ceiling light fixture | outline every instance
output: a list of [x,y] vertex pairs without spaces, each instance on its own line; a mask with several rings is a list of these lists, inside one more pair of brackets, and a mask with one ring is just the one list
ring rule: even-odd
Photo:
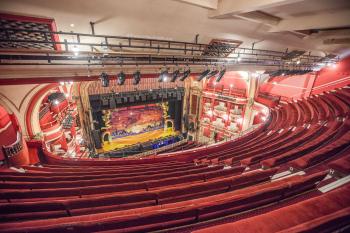
[[125,82],[126,76],[124,72],[122,70],[117,76],[118,79],[117,82],[118,85],[123,85]]
[[223,77],[226,72],[226,68],[222,69],[219,73],[216,78],[216,82],[220,82],[220,81]]
[[167,80],[168,74],[168,70],[166,67],[165,70],[161,71],[160,76],[159,74],[158,82],[166,82]]
[[109,85],[109,77],[107,73],[103,72],[100,74],[100,77],[102,84],[103,87],[108,87]]
[[208,79],[212,78],[213,77],[219,73],[220,72],[216,69],[214,70],[213,70],[205,77]]
[[191,72],[189,68],[185,71],[184,71],[183,75],[180,79],[180,81],[184,81],[188,76],[189,78],[189,76]]
[[135,85],[139,84],[139,83],[141,79],[141,72],[139,71],[137,71],[133,73],[133,85]]
[[176,70],[173,72],[171,82],[175,82],[178,77],[180,74],[180,72],[178,68],[177,70]]
[[197,81],[200,81],[207,76],[210,72],[211,71],[207,68],[206,70],[201,73],[197,79]]

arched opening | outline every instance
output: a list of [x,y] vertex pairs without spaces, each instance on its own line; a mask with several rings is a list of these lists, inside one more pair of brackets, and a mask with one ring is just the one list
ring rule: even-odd
[[173,123],[171,121],[167,121],[167,128],[172,128],[173,127]]
[[174,131],[174,121],[171,119],[166,119],[164,123],[164,131],[170,132]]
[[102,139],[103,143],[107,143],[111,141],[111,133],[108,131],[104,132],[102,135]]
[[0,159],[2,164],[6,163],[10,166],[17,166],[26,165],[30,163],[28,153],[28,149],[16,117],[14,114],[9,114],[5,108],[0,105],[0,148],[1,146],[0,153]]
[[103,138],[104,143],[105,142],[109,141],[109,137],[110,135],[109,134],[105,134]]

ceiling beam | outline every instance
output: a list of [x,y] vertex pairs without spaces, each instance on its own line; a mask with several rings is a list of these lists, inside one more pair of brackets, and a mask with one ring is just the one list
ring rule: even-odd
[[300,1],[305,1],[303,0],[233,0],[220,0],[218,6],[216,10],[211,10],[209,13],[209,18],[221,18],[228,15],[234,15],[248,12],[261,10],[272,7],[290,4],[293,3]]
[[235,15],[235,17],[247,20],[252,22],[261,23],[268,25],[273,26],[277,25],[280,21],[281,19],[278,17],[265,13],[261,11],[251,11],[253,12],[249,12]]
[[298,30],[319,29],[333,28],[342,27],[346,27],[350,26],[350,19],[349,21],[350,10],[341,10],[343,11],[330,12],[319,14],[313,14],[305,16],[301,16],[289,19],[285,19],[280,21],[277,25],[272,27],[269,31],[270,32],[294,31]]
[[331,45],[336,44],[350,44],[350,38],[340,38],[336,39],[327,39],[322,42],[325,44]]
[[349,38],[350,36],[350,29],[338,29],[336,30],[327,30],[321,31],[323,30],[316,32],[312,33],[304,38],[308,39],[306,38],[315,39],[327,39],[344,38],[344,37]]
[[218,5],[218,0],[174,0],[176,1],[185,3],[197,6],[208,9],[212,10],[216,10]]

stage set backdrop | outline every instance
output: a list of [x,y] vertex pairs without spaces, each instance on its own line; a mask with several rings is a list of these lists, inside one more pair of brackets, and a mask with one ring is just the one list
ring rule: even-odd
[[96,127],[100,132],[101,142],[102,140],[101,148],[96,148],[98,152],[106,152],[130,146],[180,134],[181,128],[182,101],[170,100],[169,101],[121,107],[112,109],[104,109],[100,111],[94,112],[93,117],[97,123]]

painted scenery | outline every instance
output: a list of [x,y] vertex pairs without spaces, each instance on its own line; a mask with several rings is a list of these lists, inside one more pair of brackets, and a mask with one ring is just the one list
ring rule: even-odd
[[161,104],[150,104],[148,105],[138,106],[134,106],[122,108],[111,110],[110,119],[111,130],[111,135],[113,139],[134,135],[140,134],[151,131],[163,128],[164,126],[163,113],[163,109]]

